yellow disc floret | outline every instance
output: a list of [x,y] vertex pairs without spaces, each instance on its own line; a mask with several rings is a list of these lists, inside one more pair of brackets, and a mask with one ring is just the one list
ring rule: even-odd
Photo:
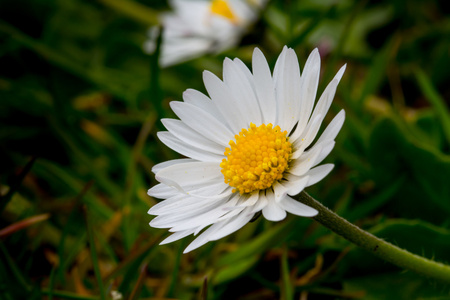
[[212,0],[210,9],[212,13],[219,15],[227,19],[233,23],[237,23],[237,18],[228,4],[227,1],[223,0]]
[[292,152],[292,146],[288,139],[286,131],[281,131],[279,126],[273,127],[272,123],[267,125],[263,124],[258,127],[251,122],[249,129],[243,129],[235,137],[235,141],[229,141],[230,148],[226,148],[224,154],[227,159],[223,159],[220,165],[222,169],[221,171],[224,176],[225,183],[235,188],[233,192],[239,191],[241,194],[246,193],[250,193],[256,190],[263,190],[271,187],[277,181],[282,179],[284,171],[287,169],[289,159]]

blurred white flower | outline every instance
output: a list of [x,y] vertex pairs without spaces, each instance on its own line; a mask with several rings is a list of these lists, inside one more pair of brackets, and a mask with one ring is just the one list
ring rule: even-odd
[[[161,66],[168,66],[182,62],[202,55],[206,53],[217,53],[225,50],[237,44],[242,36],[250,25],[255,21],[261,8],[265,4],[266,0],[171,0],[170,2],[173,12],[162,15],[163,34],[162,41],[160,62]],[[158,28],[154,27],[149,29],[149,38],[144,44],[144,51],[151,54],[155,49],[158,32]]]
[[338,84],[345,70],[343,66],[322,94],[314,108],[320,72],[320,56],[317,48],[311,53],[301,74],[296,54],[293,50],[285,47],[279,57],[272,75],[267,62],[260,50],[256,48],[253,54],[252,73],[240,59],[224,60],[223,81],[211,73],[204,71],[203,78],[209,97],[195,90],[188,89],[183,95],[184,102],[172,101],[171,108],[180,119],[161,119],[168,131],[158,132],[158,137],[164,144],[188,158],[171,160],[154,166],[153,170],[159,183],[148,191],[149,196],[166,199],[150,208],[149,214],[158,215],[149,223],[152,227],[169,229],[173,233],[160,244],[172,242],[192,234],[196,235],[203,231],[185,250],[186,253],[210,241],[219,239],[232,233],[248,223],[256,213],[261,211],[265,218],[272,221],[280,221],[286,217],[286,212],[307,217],[315,216],[318,211],[291,198],[307,187],[321,180],[333,169],[332,163],[318,166],[334,147],[334,140],[343,125],[345,113],[341,110],[313,145],[320,126],[331,104]]

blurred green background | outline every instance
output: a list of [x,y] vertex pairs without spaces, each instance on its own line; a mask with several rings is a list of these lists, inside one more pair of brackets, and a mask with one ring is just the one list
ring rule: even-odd
[[156,182],[150,168],[155,164],[179,156],[156,139],[156,132],[164,129],[159,118],[174,117],[167,103],[181,99],[182,92],[189,87],[205,92],[201,73],[205,68],[221,76],[223,58],[238,57],[250,66],[252,49],[256,46],[263,51],[272,67],[283,46],[287,45],[295,49],[302,67],[312,49],[318,46],[322,56],[321,92],[341,65],[348,63],[326,123],[342,108],[346,109],[347,119],[337,139],[337,145],[326,161],[336,164],[332,174],[306,191],[348,220],[390,242],[418,254],[450,264],[450,120],[448,108],[450,96],[450,9],[448,1],[395,0],[391,1],[270,1],[258,21],[235,48],[217,55],[207,55],[170,68],[158,69],[157,56],[144,54],[142,48],[149,26],[154,25],[158,14],[169,9],[167,2],[153,0],[0,0],[0,299],[368,299],[450,299],[450,287],[399,269],[357,248],[310,219],[291,216],[277,224],[260,218],[232,235],[187,254],[181,254],[192,237],[163,246],[157,245],[169,233],[165,230],[149,228],[147,210],[158,201],[145,194]]

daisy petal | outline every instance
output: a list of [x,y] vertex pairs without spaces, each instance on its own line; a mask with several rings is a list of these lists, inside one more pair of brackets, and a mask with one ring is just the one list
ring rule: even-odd
[[173,119],[161,119],[161,121],[168,131],[174,135],[177,138],[185,143],[204,150],[215,154],[222,155],[224,151],[223,147],[216,143],[206,138],[184,124],[182,121]]
[[224,63],[223,76],[224,82],[228,87],[230,91],[233,95],[237,102],[242,107],[242,111],[245,112],[246,124],[244,128],[249,126],[251,121],[252,122],[259,125],[261,124],[261,112],[258,105],[258,102],[254,93],[252,85],[245,73],[242,72],[240,67],[237,66],[235,62],[229,59],[225,59]]
[[253,74],[255,83],[255,87],[263,118],[263,122],[266,124],[270,123],[275,124],[276,122],[276,106],[274,90],[274,86],[270,70],[267,62],[264,56],[261,51],[257,48],[254,49],[252,62]]
[[182,231],[176,232],[172,234],[161,242],[160,245],[162,245],[173,242],[174,241],[181,239],[187,236],[192,234],[193,232],[193,230],[184,230],[186,231]]
[[195,160],[207,162],[220,162],[224,157],[207,151],[202,150],[187,144],[174,136],[169,132],[158,132],[157,135],[160,140],[167,146],[173,150],[183,155],[194,159]]
[[176,101],[172,101],[170,105],[175,114],[187,125],[205,137],[223,146],[228,146],[228,143],[233,136],[232,132],[223,124],[221,123],[208,113],[189,103]]
[[171,197],[177,194],[178,193],[177,190],[164,184],[158,184],[149,189],[147,193],[149,196],[161,199],[165,198],[166,199]]
[[184,102],[191,104],[211,115],[219,121],[225,125],[226,125],[226,122],[223,116],[217,108],[213,103],[211,99],[202,93],[196,90],[192,89],[187,89],[183,94],[183,98]]
[[300,193],[307,185],[309,180],[309,176],[304,176],[300,177],[293,175],[289,174],[287,177],[288,181],[287,183],[283,183],[287,190],[287,194],[290,195],[296,195]]
[[[245,115],[245,111],[243,111],[241,106],[233,96],[232,94],[225,84],[216,76],[210,72],[206,71],[203,74],[203,80],[206,88],[213,102],[222,113],[233,132],[237,133],[243,128],[248,128],[249,124]],[[233,135],[229,136],[232,137]]]
[[307,174],[309,177],[306,187],[310,186],[320,181],[327,175],[330,173],[334,166],[333,164],[326,164],[314,168],[310,170]]
[[248,223],[252,218],[254,214],[250,213],[249,214],[248,208],[247,210],[243,210],[240,214],[233,218],[226,221],[226,224],[219,230],[217,230],[213,235],[212,233],[208,240],[217,240],[226,236],[238,230]]
[[317,159],[321,153],[322,149],[323,148],[319,144],[319,146],[314,148],[305,153],[297,160],[293,163],[291,168],[287,171],[290,173],[294,175],[300,176],[305,174],[315,163]]
[[301,102],[301,111],[297,127],[304,128],[308,121],[310,117],[315,100],[318,84],[320,72],[320,56],[317,48],[312,51],[312,52],[309,56],[305,65],[301,78],[300,90],[301,90],[300,98]]
[[299,216],[310,217],[316,216],[319,212],[317,210],[304,204],[300,202],[295,200],[288,196],[286,196],[281,200],[279,204],[281,208],[291,213]]
[[156,173],[165,168],[172,165],[181,163],[190,162],[194,162],[195,160],[187,158],[182,158],[184,159],[177,159],[171,160],[157,164],[152,167],[152,172],[156,174]]
[[277,99],[283,99],[283,101],[278,101],[278,114],[277,121],[281,128],[289,133],[297,122],[298,121],[299,107],[298,95],[301,93],[300,87],[301,81],[300,74],[300,70],[297,57],[295,53],[292,49],[287,49],[284,60],[282,61],[285,65],[280,66],[280,71],[277,79],[275,89],[277,94]]
[[334,78],[328,85],[325,90],[322,94],[318,102],[310,119],[314,119],[317,115],[322,115],[322,118],[324,118],[330,107],[333,99],[335,95],[336,89],[342,77],[346,67],[346,65],[344,65],[338,72]]
[[160,182],[170,186],[180,187],[183,186],[192,186],[200,184],[198,183],[203,183],[207,184],[216,179],[221,178],[220,167],[218,163],[214,162],[191,162],[189,163],[179,164],[170,166],[158,172],[155,177]]
[[327,140],[334,140],[339,132],[344,122],[345,118],[345,111],[341,110],[334,118],[327,127],[322,134],[316,143],[320,143]]
[[264,207],[262,211],[264,218],[265,218],[270,221],[279,221],[283,220],[286,216],[286,211],[279,206],[279,205],[275,200],[273,192],[269,190],[269,191],[266,192],[266,196],[268,200],[268,204]]

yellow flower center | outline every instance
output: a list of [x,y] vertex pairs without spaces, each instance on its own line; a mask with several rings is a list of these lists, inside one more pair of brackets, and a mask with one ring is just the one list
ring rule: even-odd
[[237,17],[235,16],[227,2],[228,1],[222,0],[212,0],[210,9],[212,13],[222,16],[228,19],[233,23],[237,22]]
[[286,131],[281,131],[279,126],[273,127],[272,123],[267,125],[263,124],[258,127],[251,122],[250,128],[241,130],[238,135],[235,135],[235,141],[229,141],[230,148],[226,148],[224,154],[227,159],[223,159],[220,165],[222,169],[221,171],[224,176],[224,182],[234,187],[233,192],[239,191],[241,194],[246,193],[250,193],[256,190],[263,190],[271,187],[277,181],[282,179],[284,171],[287,169],[289,158],[292,152],[292,146],[288,139]]

